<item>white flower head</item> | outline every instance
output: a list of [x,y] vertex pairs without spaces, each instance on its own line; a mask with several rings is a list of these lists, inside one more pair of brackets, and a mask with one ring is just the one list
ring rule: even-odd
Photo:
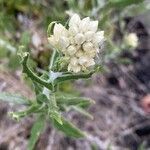
[[136,34],[135,33],[131,33],[127,35],[126,35],[124,39],[125,41],[125,43],[126,45],[131,47],[132,48],[136,48],[138,45],[138,38]]
[[54,28],[53,33],[48,39],[49,43],[53,46],[59,49],[59,51],[63,53],[65,57],[66,56],[69,57],[68,66],[68,71],[71,71],[76,73],[87,69],[90,67],[95,65],[95,58],[100,49],[99,48],[102,44],[103,46],[104,38],[104,31],[98,31],[98,21],[93,21],[88,17],[81,19],[79,15],[77,14],[73,14],[69,21],[69,26],[67,30],[63,25],[59,24],[55,24]]

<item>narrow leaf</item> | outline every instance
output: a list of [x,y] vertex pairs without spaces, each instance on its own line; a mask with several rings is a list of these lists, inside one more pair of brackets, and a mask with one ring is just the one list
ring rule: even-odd
[[62,125],[57,122],[58,121],[53,120],[53,123],[54,127],[61,131],[66,135],[70,137],[78,138],[82,138],[85,137],[85,133],[83,132],[72,124],[72,123],[68,121],[63,118],[61,118],[63,124]]
[[80,107],[74,106],[70,107],[72,108],[83,115],[91,119],[93,119],[93,116],[82,108]]
[[40,135],[44,128],[45,124],[45,117],[42,115],[41,115],[34,124],[31,130],[31,135],[28,146],[28,150],[33,150],[38,139]]
[[0,100],[11,103],[13,103],[25,105],[29,105],[30,103],[30,101],[24,97],[19,95],[7,93],[5,92],[1,92],[0,95]]
[[57,111],[55,110],[51,112],[50,117],[54,119],[56,122],[57,120],[57,124],[58,122],[61,126],[63,124],[61,118],[61,114]]
[[90,105],[95,103],[94,100],[89,99],[87,98],[79,97],[69,94],[68,94],[61,92],[57,92],[56,95],[56,99],[58,106],[63,105],[69,106],[76,105],[80,106],[81,107],[86,108],[90,106]]

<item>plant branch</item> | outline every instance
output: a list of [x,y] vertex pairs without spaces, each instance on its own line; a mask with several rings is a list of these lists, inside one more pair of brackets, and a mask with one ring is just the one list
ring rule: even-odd
[[63,82],[69,80],[83,79],[86,79],[92,76],[95,72],[95,70],[88,73],[76,74],[69,74],[63,75],[57,78],[54,82],[55,84]]
[[33,80],[44,86],[50,90],[52,90],[53,85],[51,85],[53,84],[44,80],[39,77],[33,72],[32,71],[27,65],[27,63],[29,55],[28,53],[24,53],[23,59],[21,63],[22,63],[23,69],[23,73],[26,73],[28,76],[29,77]]
[[42,110],[42,106],[40,109],[39,105],[33,105],[31,106],[27,109],[23,111],[17,112],[10,112],[9,115],[16,120],[19,121],[19,119],[28,115],[32,113],[36,113],[44,111]]

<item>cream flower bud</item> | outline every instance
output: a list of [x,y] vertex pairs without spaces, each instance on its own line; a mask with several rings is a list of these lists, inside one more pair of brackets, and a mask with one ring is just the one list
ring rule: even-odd
[[95,35],[102,36],[100,37],[104,38],[104,31],[99,31],[95,33],[97,34]]
[[104,41],[105,37],[104,39],[104,31],[98,31],[100,32],[96,32],[96,37],[97,35],[98,42]]
[[67,36],[68,35],[68,31],[67,30],[63,25],[59,24],[55,24],[54,28],[54,32],[53,30],[55,38],[57,39],[61,36]]
[[67,51],[70,56],[74,55],[77,51],[76,47],[72,45],[70,45],[67,49]]
[[79,30],[77,26],[75,25],[69,27],[69,31],[70,35],[74,36],[75,35],[79,32]]
[[79,61],[79,64],[82,65],[86,64],[88,61],[88,57],[86,56],[81,56],[78,61]]
[[80,57],[84,55],[84,54],[83,50],[79,50],[78,52],[77,50],[76,57]]
[[74,66],[78,64],[78,59],[75,57],[74,57],[70,59],[70,64]]
[[131,33],[126,36],[125,37],[125,41],[126,45],[134,48],[138,46],[138,38],[136,34],[135,33]]
[[75,41],[73,37],[71,36],[70,35],[69,40],[70,44],[74,45],[75,43]]
[[73,59],[72,57],[68,66],[68,71],[72,71],[76,73],[81,71],[81,67],[78,63],[78,59],[75,57],[73,57]]
[[73,72],[77,73],[81,71],[81,66],[77,65],[78,66],[75,66],[72,68]]
[[86,63],[86,67],[94,66],[95,64],[95,63],[94,59],[88,59],[90,60]]
[[84,34],[86,39],[86,41],[91,41],[93,39],[94,33],[93,31],[89,31]]
[[69,26],[73,26],[79,24],[81,20],[79,16],[80,15],[74,14],[71,18],[69,22]]
[[98,52],[94,49],[90,49],[92,50],[88,51],[85,53],[88,57],[93,58],[96,56],[96,52]]
[[69,64],[68,67],[68,71],[72,71],[76,73],[80,72],[81,70],[81,66],[78,65],[74,66],[73,66]]
[[90,20],[90,19],[91,18],[87,17],[83,19],[82,20],[79,25],[79,29],[81,33],[82,32],[88,31],[88,28],[87,28],[89,24]]
[[99,43],[104,42],[104,32],[102,31],[98,31],[100,32],[97,32],[93,38],[92,42],[94,43],[92,44],[101,44]]
[[60,33],[61,33],[62,29],[63,28],[61,24],[57,24],[57,22],[54,26],[53,34],[56,36]]
[[98,27],[98,21],[90,21],[88,27],[89,30],[95,32],[97,31]]
[[75,36],[75,43],[79,45],[80,44],[82,44],[85,40],[85,38],[83,34],[79,33]]
[[89,51],[93,49],[94,48],[92,43],[90,42],[85,42],[83,45],[83,50],[85,51]]
[[95,65],[94,59],[92,58],[87,57],[89,56],[83,56],[79,58],[79,64],[83,67],[85,68]]
[[63,50],[64,49],[69,46],[70,43],[68,38],[62,36],[62,38],[61,36],[59,40],[60,46]]
[[53,35],[50,37],[48,37],[48,41],[52,46],[56,46],[57,43]]

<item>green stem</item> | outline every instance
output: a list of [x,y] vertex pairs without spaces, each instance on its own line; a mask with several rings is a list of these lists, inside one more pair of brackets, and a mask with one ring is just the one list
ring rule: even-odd
[[12,117],[13,118],[19,121],[19,119],[28,115],[32,113],[36,113],[41,112],[43,111],[42,106],[40,109],[39,105],[33,105],[27,109],[23,111],[13,113],[12,111],[10,114]]
[[53,50],[53,51],[50,61],[49,70],[51,70],[54,64],[56,53],[57,53],[56,50]]
[[31,70],[27,65],[27,62],[29,55],[28,53],[25,53],[25,57],[24,55],[22,62],[23,69],[23,73],[26,73],[28,76],[29,77],[33,80],[44,86],[50,90],[52,90],[53,85],[51,84],[53,83],[50,83],[44,80],[39,77],[33,72]]
[[61,115],[58,109],[59,109],[57,105],[56,100],[55,93],[51,92],[50,94],[49,103],[49,108],[48,113],[51,118],[55,119],[58,123],[62,125]]
[[93,73],[95,73],[95,69],[94,71],[92,71],[88,73],[76,74],[62,75],[62,76],[57,78],[54,82],[54,84],[59,84],[57,83],[63,82],[69,80],[83,79],[86,79],[92,76]]
[[52,92],[50,93],[49,106],[50,110],[57,109],[57,105],[55,95],[56,94]]

